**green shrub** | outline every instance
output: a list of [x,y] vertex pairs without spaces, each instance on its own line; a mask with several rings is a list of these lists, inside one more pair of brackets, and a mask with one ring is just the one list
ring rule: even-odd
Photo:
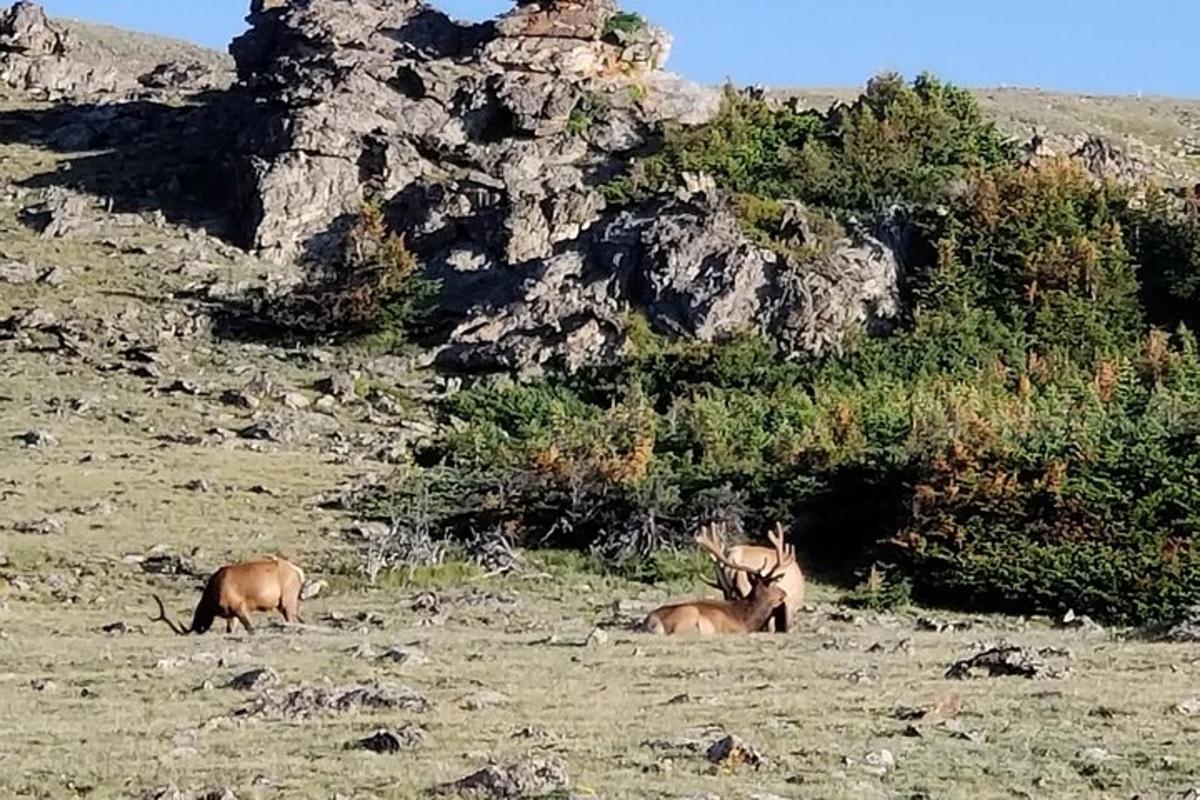
[[872,210],[892,201],[923,203],[940,199],[950,183],[971,168],[992,166],[1013,160],[1014,149],[980,113],[971,94],[923,75],[908,86],[895,74],[873,79],[860,99],[850,106],[836,106],[825,114],[746,96],[727,86],[723,105],[713,122],[697,127],[667,126],[660,151],[635,161],[627,172],[612,181],[605,189],[610,202],[635,202],[671,190],[683,171],[711,174],[722,188],[734,193],[769,199],[794,199],[831,209]]
[[624,41],[634,38],[648,28],[648,23],[640,14],[632,12],[621,12],[611,15],[606,22],[602,31],[602,39],[609,39],[615,38]]
[[344,242],[344,250],[338,270],[334,277],[292,297],[275,314],[281,318],[307,318],[308,333],[317,332],[338,337],[371,338],[379,345],[395,346],[405,344],[410,336],[431,318],[439,288],[438,284],[424,276],[403,235],[388,231],[382,208],[376,203],[363,203]]
[[1153,191],[1142,205],[1129,204],[1122,210],[1121,219],[1126,241],[1139,266],[1144,307],[1151,322],[1171,330],[1182,322],[1193,329],[1200,325],[1200,216],[1193,207],[1191,213],[1178,207],[1178,202],[1162,191]]

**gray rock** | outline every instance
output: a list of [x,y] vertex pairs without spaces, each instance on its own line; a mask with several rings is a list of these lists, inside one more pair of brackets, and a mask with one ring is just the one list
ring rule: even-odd
[[1200,642],[1200,606],[1193,606],[1182,613],[1177,621],[1168,627],[1163,636],[1168,641],[1184,643],[1191,643]]
[[463,795],[490,798],[509,798],[542,797],[567,790],[571,784],[565,763],[555,758],[543,759],[537,758],[518,762],[507,766],[490,765],[457,781],[437,786],[432,789],[434,794],[446,796]]
[[0,283],[6,283],[20,285],[34,282],[38,277],[38,270],[34,265],[23,262],[9,262],[0,264]]
[[736,736],[730,735],[713,742],[707,749],[705,753],[707,760],[715,765],[728,769],[732,769],[745,765],[758,769],[765,764],[765,759],[762,753]]
[[12,438],[21,442],[28,448],[49,448],[57,445],[58,441],[57,437],[46,431],[37,429],[33,429],[16,435]]
[[1019,647],[1005,643],[1001,643],[996,646],[957,662],[948,669],[945,677],[958,680],[974,678],[981,673],[988,677],[1017,676],[1029,679],[1044,678],[1060,678],[1066,674],[1064,670],[1058,670],[1048,667],[1037,655],[1030,653]]
[[426,738],[426,731],[418,725],[407,725],[399,729],[380,729],[369,736],[346,745],[347,749],[363,749],[382,754],[392,754],[404,751],[412,751],[420,748],[424,745]]
[[429,702],[423,695],[408,687],[377,684],[333,688],[302,684],[282,689],[267,689],[233,712],[233,717],[260,717],[296,719],[368,709],[386,709],[422,713],[429,709]]
[[63,522],[57,518],[53,517],[45,517],[43,518],[19,522],[13,525],[13,530],[20,533],[39,535],[57,535],[65,532],[65,526]]
[[237,674],[230,679],[228,687],[240,691],[258,691],[280,684],[279,675],[272,669],[268,667],[247,670]]
[[504,706],[510,704],[510,699],[502,693],[488,690],[481,690],[465,697],[459,705],[464,709],[470,711],[480,711]]

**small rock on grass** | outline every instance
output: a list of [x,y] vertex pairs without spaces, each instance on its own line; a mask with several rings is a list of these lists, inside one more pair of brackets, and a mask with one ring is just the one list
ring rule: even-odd
[[230,688],[241,691],[258,691],[269,687],[278,685],[280,681],[279,675],[272,669],[268,667],[247,670],[234,676],[228,684]]
[[16,523],[13,527],[13,530],[19,533],[38,535],[55,535],[64,533],[65,529],[64,523],[56,517],[45,517],[44,518]]
[[863,759],[863,769],[869,773],[880,777],[884,777],[895,769],[896,765],[896,760],[893,754],[889,750],[881,749],[881,750],[869,752]]
[[481,690],[465,697],[460,704],[463,709],[471,711],[480,711],[504,706],[510,704],[510,699],[502,693],[489,690]]
[[16,435],[12,438],[21,442],[28,448],[45,448],[52,447],[58,444],[58,439],[52,434],[44,430],[37,429],[33,429]]
[[759,770],[765,763],[765,759],[761,752],[738,737],[732,735],[728,735],[712,743],[706,750],[706,758],[713,764],[724,769],[735,769],[741,766],[747,765]]
[[418,749],[424,745],[426,737],[426,731],[418,725],[408,725],[399,729],[383,728],[366,737],[347,744],[346,749],[362,749],[381,754],[392,754],[404,751],[412,751]]
[[457,781],[436,786],[432,791],[436,795],[449,796],[462,795],[487,798],[508,798],[543,797],[569,789],[570,781],[566,765],[560,759],[550,758],[546,759],[531,759],[504,766],[490,765]]

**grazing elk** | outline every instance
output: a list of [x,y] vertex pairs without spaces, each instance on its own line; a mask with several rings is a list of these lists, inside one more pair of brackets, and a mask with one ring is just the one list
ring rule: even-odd
[[[766,568],[781,550],[784,537],[783,525],[779,523],[767,537],[772,546],[744,545],[726,546],[724,539],[724,526],[707,526],[697,538],[697,542],[716,562],[717,582],[710,584],[722,592],[726,600],[749,598],[752,586],[749,575]],[[777,583],[787,599],[774,611],[767,623],[767,630],[784,633],[791,629],[804,598],[805,578],[801,568],[792,560]]]
[[[794,550],[780,539],[776,541],[773,564],[756,570],[728,561],[723,554],[712,553],[722,567],[747,577],[750,587],[746,596],[720,600],[700,600],[665,606],[652,612],[643,623],[643,631],[663,635],[700,634],[747,634],[763,630],[769,618],[787,598],[779,582],[787,576],[789,567],[794,564]],[[711,532],[706,530],[697,539],[698,543]]]
[[239,621],[249,634],[253,633],[249,615],[253,612],[263,612],[278,608],[287,622],[303,622],[299,613],[300,594],[305,581],[305,574],[299,567],[278,557],[223,566],[209,578],[193,616],[191,626],[185,629],[170,620],[167,616],[162,600],[154,594],[160,614],[151,621],[164,621],[178,636],[193,633],[202,634],[208,631],[217,617],[226,620],[226,633],[232,632],[234,621]]

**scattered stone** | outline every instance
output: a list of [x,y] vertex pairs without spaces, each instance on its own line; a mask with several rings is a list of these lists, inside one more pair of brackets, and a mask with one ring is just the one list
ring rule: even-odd
[[1103,633],[1105,629],[1086,615],[1076,615],[1073,610],[1068,610],[1059,622],[1059,627],[1070,629],[1079,629],[1093,631],[1099,633]]
[[37,268],[30,264],[21,262],[9,262],[0,264],[0,283],[6,283],[19,285],[34,282],[38,276]]
[[869,671],[865,669],[858,669],[842,675],[842,679],[856,685],[867,685],[872,684],[876,681],[876,677]]
[[51,679],[46,679],[36,679],[31,682],[31,688],[36,691],[41,692],[49,692],[57,690],[57,684]]
[[547,729],[541,726],[535,725],[526,725],[516,730],[511,734],[511,738],[538,741],[545,741],[553,738],[552,733]]
[[237,674],[228,682],[228,687],[240,691],[261,691],[267,688],[279,685],[280,677],[274,670],[268,667],[247,670]]
[[279,419],[268,417],[257,420],[250,425],[237,431],[237,435],[241,438],[250,440],[265,441],[277,443],[284,443],[290,440],[291,436],[286,426]]
[[36,535],[57,535],[65,532],[65,525],[61,520],[55,517],[46,517],[38,519],[15,523],[12,527],[15,532]]
[[432,791],[438,795],[456,795],[479,796],[501,800],[508,798],[542,797],[569,790],[570,780],[565,763],[557,759],[539,759],[521,761],[507,766],[490,765],[457,781],[436,786]]
[[765,759],[761,753],[738,737],[733,735],[728,735],[713,743],[707,748],[705,755],[709,762],[724,770],[734,770],[745,765],[750,766],[757,770],[765,764]]
[[297,392],[289,392],[284,394],[282,401],[283,405],[288,408],[294,410],[303,410],[312,406],[312,400],[305,395]]
[[319,596],[324,590],[328,588],[329,583],[321,578],[316,580],[310,580],[305,582],[301,589],[300,596],[300,600],[310,600]]
[[424,591],[415,595],[410,604],[410,608],[412,611],[429,615],[436,615],[440,613],[440,603],[437,594],[431,591]]
[[364,641],[343,651],[355,659],[376,659],[378,655],[370,643]]
[[402,666],[413,667],[420,666],[428,663],[428,658],[424,651],[418,648],[390,647],[378,656],[378,660],[391,662]]
[[115,507],[111,501],[105,499],[102,499],[78,506],[73,509],[74,513],[84,516],[110,516],[116,511]]
[[332,397],[341,402],[346,402],[356,397],[355,382],[350,376],[343,373],[334,373],[317,381],[313,387],[324,395]]
[[347,744],[345,749],[362,749],[381,754],[392,754],[400,752],[417,750],[424,745],[426,738],[426,731],[419,726],[411,724],[397,730],[388,728],[381,729],[367,737]]
[[1200,697],[1190,699],[1180,702],[1174,706],[1174,711],[1179,714],[1187,716],[1196,716],[1200,715]]
[[184,484],[184,488],[190,491],[201,493],[206,493],[210,491],[210,485],[204,478],[197,478],[190,480]]
[[920,616],[916,622],[916,627],[920,630],[938,633],[963,631],[971,629],[974,624],[968,620],[951,621],[925,616]]
[[113,636],[119,636],[128,633],[130,630],[129,626],[123,621],[116,621],[102,626],[100,630],[104,633]]
[[609,643],[609,637],[606,631],[597,627],[591,631],[585,641],[585,646],[595,648],[602,647]]
[[383,684],[361,685],[336,688],[329,688],[303,684],[280,690],[268,689],[231,713],[235,717],[262,717],[292,719],[303,719],[311,717],[367,709],[388,709],[419,713],[425,713],[431,705],[423,695],[408,687]]
[[1097,746],[1081,749],[1076,756],[1079,763],[1083,765],[1097,765],[1115,760],[1117,757],[1105,748]]
[[14,439],[21,442],[28,448],[46,448],[55,446],[59,443],[57,437],[47,431],[34,429],[14,436]]
[[489,690],[481,690],[465,697],[460,703],[461,708],[471,711],[478,711],[491,709],[508,705],[512,701],[502,693]]
[[1044,658],[1060,658],[1073,661],[1075,657],[1074,653],[1070,648],[1049,646],[1038,649],[1038,655]]
[[165,394],[182,394],[192,396],[197,396],[203,393],[201,389],[195,382],[182,379],[176,379],[175,381],[159,389],[160,393]]
[[957,679],[967,679],[976,677],[980,671],[986,672],[986,677],[1018,676],[1029,679],[1040,678],[1061,678],[1066,673],[1048,668],[1045,663],[1036,656],[1019,647],[1006,644],[1001,644],[969,658],[956,662],[946,673],[946,678]]
[[221,402],[228,405],[252,411],[257,410],[261,405],[261,399],[242,390],[234,390],[230,389],[223,392],[220,398]]
[[71,272],[61,267],[56,266],[49,269],[39,276],[38,282],[44,285],[56,288],[63,286],[71,279]]
[[1169,641],[1183,643],[1200,643],[1200,605],[1185,610],[1178,621],[1169,627],[1165,633],[1164,638]]
[[179,576],[199,577],[201,574],[192,559],[175,554],[165,553],[155,553],[146,556],[139,561],[141,568],[144,572],[153,574]]
[[195,796],[195,800],[239,800],[232,790],[225,787],[218,787],[206,790]]
[[896,765],[896,760],[893,754],[888,749],[881,749],[864,755],[863,764],[864,771],[881,778],[884,777],[895,769]]

